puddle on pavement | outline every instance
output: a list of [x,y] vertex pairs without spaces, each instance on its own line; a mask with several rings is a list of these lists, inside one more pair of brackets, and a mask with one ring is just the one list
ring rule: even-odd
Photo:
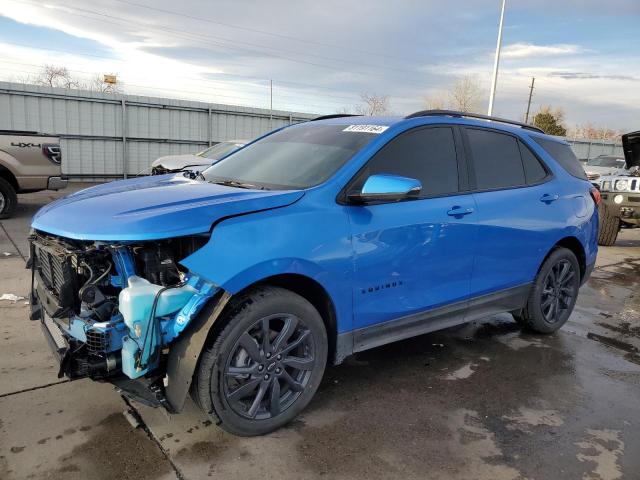
[[[116,478],[134,478],[138,480],[147,480],[156,479],[172,471],[170,464],[153,441],[141,429],[134,429],[127,421],[120,411],[108,416],[95,427],[80,427],[78,431],[91,432],[87,441],[77,446],[68,454],[64,455],[58,460],[58,464],[49,471],[42,474],[41,478],[87,479],[106,480]],[[76,433],[76,429],[69,429],[63,433],[69,435]]]

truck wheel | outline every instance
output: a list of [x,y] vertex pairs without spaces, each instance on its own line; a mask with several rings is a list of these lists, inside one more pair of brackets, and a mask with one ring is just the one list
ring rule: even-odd
[[16,192],[12,185],[8,181],[3,178],[0,178],[0,219],[8,218],[14,213],[17,203],[17,197]]
[[604,204],[601,204],[599,210],[599,223],[598,244],[602,246],[612,246],[616,241],[620,227],[620,218],[616,215],[614,213],[611,208]]
[[327,336],[323,321],[316,309],[304,298],[286,289],[275,287],[262,287],[251,291],[234,302],[228,313],[222,318],[219,333],[209,340],[202,353],[194,384],[194,392],[197,402],[225,430],[236,435],[251,436],[266,434],[288,423],[307,405],[317,390],[323,375],[327,358]]
[[517,322],[523,327],[538,333],[549,334],[558,330],[567,320],[572,312],[576,302],[580,283],[580,270],[578,262],[574,254],[566,248],[556,248],[547,258],[542,265],[536,277],[526,305],[521,311],[513,314]]

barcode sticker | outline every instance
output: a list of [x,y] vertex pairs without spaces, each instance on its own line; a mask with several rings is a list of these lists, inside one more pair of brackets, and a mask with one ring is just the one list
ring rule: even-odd
[[342,130],[345,132],[353,132],[366,133],[379,134],[385,131],[389,126],[373,125],[351,125]]

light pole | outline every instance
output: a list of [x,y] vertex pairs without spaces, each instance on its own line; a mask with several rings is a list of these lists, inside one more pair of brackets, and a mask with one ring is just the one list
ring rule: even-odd
[[503,21],[505,12],[506,0],[502,0],[502,5],[500,19],[494,63],[492,83],[491,87],[489,103],[488,110],[488,116],[492,115],[494,102],[497,79],[499,64],[500,53],[502,40]]

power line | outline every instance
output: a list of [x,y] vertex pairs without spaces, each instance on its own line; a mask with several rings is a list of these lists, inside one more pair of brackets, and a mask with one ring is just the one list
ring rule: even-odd
[[[37,47],[30,45],[0,40],[0,44],[4,44],[33,49],[62,53],[74,56],[78,56],[87,57],[110,60],[118,62],[123,60],[103,55],[75,52],[71,52],[64,50],[51,48]],[[208,75],[225,76],[264,82],[265,86],[269,79],[266,78],[221,72],[202,72]],[[315,89],[334,91],[331,87],[322,86],[299,82],[294,82],[278,79],[274,79],[275,83],[296,86],[309,87]],[[323,95],[328,97],[348,100],[353,101],[357,94],[351,93],[352,96],[330,95]],[[202,80],[208,82],[218,82],[233,83],[230,80]]]
[[[283,55],[267,53],[254,48],[240,47],[235,44],[242,43],[249,45],[256,45],[232,39],[223,39],[223,42],[232,42],[231,45],[219,42],[221,37],[202,34],[190,33],[174,29],[165,25],[159,26],[144,25],[148,29],[171,34],[175,37],[190,40],[198,40],[207,39],[207,43],[217,46],[232,50],[241,51],[268,56],[296,63],[308,65],[340,72],[345,72],[344,68],[294,58]],[[140,28],[140,24],[123,18],[103,13],[77,7],[62,7],[67,9],[72,15],[106,23],[120,24],[117,22],[88,17],[72,10],[81,11],[97,16],[115,19],[122,23],[133,24],[136,28]],[[368,77],[373,76],[384,78],[381,74],[350,69],[348,71],[361,74]],[[401,70],[390,67],[372,66],[374,68],[389,68],[390,71],[399,75],[403,75]],[[424,84],[408,80],[403,76],[404,83],[424,87]],[[269,47],[256,46],[259,48],[268,48],[272,50],[281,50]],[[36,6],[40,5],[23,0],[24,2]],[[405,69],[406,73],[417,73]],[[211,37],[218,40],[211,40]],[[304,55],[314,55],[306,53]]]
[[[181,30],[174,29],[166,25],[154,26],[145,23],[145,27],[153,30],[168,31],[173,32],[175,36],[183,38],[191,37],[212,39],[210,43],[228,48],[269,56],[297,63],[335,70],[340,68],[335,66],[291,57],[280,53],[270,53],[263,51],[264,49],[287,54],[302,55],[306,57],[313,57],[325,60],[341,62],[349,65],[353,64],[375,69],[386,69],[396,73],[403,70],[407,72],[414,73],[414,71],[395,68],[384,65],[376,65],[352,60],[320,55],[310,52],[302,52],[266,46],[240,40],[208,34],[185,32]],[[93,10],[86,9],[78,7],[64,7],[62,8],[70,10],[73,15],[79,15],[72,10],[75,10],[128,23],[140,27],[139,23],[124,18]],[[369,73],[359,72],[365,75],[369,75]],[[239,45],[245,45],[245,47],[237,46]],[[34,3],[26,2],[35,5]]]
[[[202,96],[209,96],[234,99],[235,100],[244,100],[250,103],[243,106],[255,106],[256,98],[246,97],[239,95],[227,95],[209,91],[208,89],[198,91],[165,87],[156,87],[126,82],[125,85],[128,87],[132,87],[151,90],[184,93],[189,93]],[[304,103],[288,102],[280,102],[280,105],[306,108],[311,107],[315,107],[328,110],[335,110],[335,106],[341,106],[341,104],[328,105],[326,104],[317,104],[305,102]],[[2,60],[1,62],[5,62],[20,65],[41,68],[41,65],[19,62],[15,62],[7,60]],[[25,74],[33,74],[38,72],[7,68],[2,69]],[[66,69],[72,73],[93,74],[97,72],[90,72],[82,70],[72,69]],[[281,96],[279,98],[298,98],[300,97]]]
[[374,52],[341,45],[326,43],[278,33],[247,27],[232,24],[194,16],[179,12],[159,8],[133,2],[126,0],[115,0],[115,1],[137,7],[191,19],[212,24],[219,25],[235,29],[275,37],[288,40],[293,40],[298,42],[343,50],[350,50],[359,53],[364,53],[369,55],[411,62],[415,62],[415,59],[412,59],[389,55],[379,52]]

